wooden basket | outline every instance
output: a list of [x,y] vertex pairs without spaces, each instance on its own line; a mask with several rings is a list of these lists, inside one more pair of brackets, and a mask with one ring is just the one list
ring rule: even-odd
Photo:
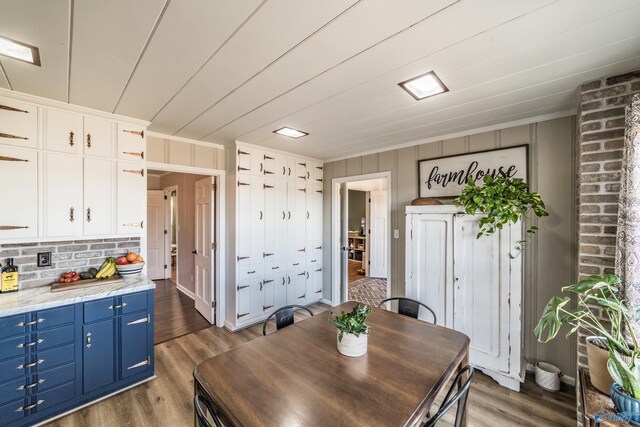
[[412,206],[417,206],[436,205],[442,205],[442,203],[440,200],[432,198],[415,198],[411,203]]

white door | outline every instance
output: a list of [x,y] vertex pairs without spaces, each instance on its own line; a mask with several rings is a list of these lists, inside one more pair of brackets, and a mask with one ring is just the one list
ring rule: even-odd
[[251,230],[249,226],[251,219],[251,211],[250,207],[251,201],[251,179],[247,176],[238,176],[236,186],[236,208],[237,216],[236,239],[236,261],[239,266],[249,265],[251,263],[259,262],[259,260],[252,261],[251,256]]
[[0,150],[0,177],[11,177],[11,185],[4,183],[2,195],[3,203],[0,203],[0,239],[7,239],[32,238],[38,236],[38,152],[26,150],[2,146]]
[[117,162],[117,171],[116,175],[117,179],[117,232],[120,234],[140,233],[145,226],[144,221],[143,202],[146,195],[146,184],[145,171],[141,163],[125,162]]
[[196,211],[195,220],[195,241],[196,245],[195,252],[195,307],[212,325],[215,320],[215,308],[213,303],[215,292],[214,293],[213,266],[213,248],[212,243],[214,240],[212,223],[215,213],[212,201],[214,200],[212,178],[208,177],[195,183],[195,207]]
[[45,236],[50,237],[56,237],[77,236],[82,234],[83,226],[82,181],[82,168],[80,163],[81,159],[76,155],[49,152],[45,154],[44,193],[43,202],[45,206]]
[[84,154],[90,156],[111,157],[113,149],[112,130],[113,126],[111,121],[87,116],[84,119]]
[[84,209],[83,213],[84,231],[84,235],[108,235],[114,233],[114,219],[115,197],[114,185],[115,181],[115,164],[111,159],[87,158],[84,159]]
[[370,191],[370,197],[369,234],[368,236],[369,276],[379,278],[387,278],[388,271],[387,264],[387,237],[388,233],[387,208],[387,191]]
[[46,148],[49,150],[72,154],[78,153],[78,146],[83,146],[83,116],[75,113],[52,109],[47,109],[46,114],[45,139]]
[[148,277],[153,280],[158,279],[165,279],[165,220],[164,216],[165,208],[165,196],[163,190],[147,190],[147,254],[146,261]]

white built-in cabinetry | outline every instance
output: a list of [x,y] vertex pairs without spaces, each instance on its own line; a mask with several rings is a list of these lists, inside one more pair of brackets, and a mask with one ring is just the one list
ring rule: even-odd
[[232,329],[238,329],[260,321],[276,309],[287,304],[307,305],[322,298],[322,224],[323,174],[321,162],[298,157],[287,153],[267,151],[247,144],[236,143],[228,156],[230,179],[232,186],[229,196],[231,214],[233,218],[235,241],[232,268],[230,272],[229,302],[226,325]]
[[516,254],[515,248],[522,237],[522,224],[505,227],[494,234],[477,239],[480,216],[466,214],[453,206],[408,206],[406,212],[406,295],[423,302],[434,310],[439,324],[465,333],[470,339],[469,362],[482,370],[504,386],[517,390],[524,379],[525,364],[522,358],[521,321],[522,297],[522,254],[512,259],[509,254]]
[[45,100],[42,104],[36,99],[32,102],[23,101],[26,95],[18,95],[21,99],[13,99],[9,92],[6,97],[0,97],[0,175],[3,179],[3,202],[0,206],[0,241],[11,242],[35,239],[109,236],[141,233],[144,227],[146,187],[144,153],[146,145],[145,123],[116,116]]

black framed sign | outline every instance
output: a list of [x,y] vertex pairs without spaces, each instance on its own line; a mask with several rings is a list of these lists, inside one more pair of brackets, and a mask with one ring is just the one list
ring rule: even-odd
[[482,185],[482,180],[485,175],[502,176],[527,180],[527,144],[509,148],[493,150],[419,161],[419,197],[455,197],[460,195],[470,176],[478,185]]

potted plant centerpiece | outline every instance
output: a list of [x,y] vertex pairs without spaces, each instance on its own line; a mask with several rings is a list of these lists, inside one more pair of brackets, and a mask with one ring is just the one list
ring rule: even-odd
[[333,313],[330,322],[336,326],[338,330],[337,339],[337,349],[341,354],[352,357],[356,357],[364,355],[367,351],[367,347],[369,327],[365,322],[366,318],[371,312],[371,307],[357,303],[353,308],[351,312],[342,312],[339,316]]
[[[619,276],[609,274],[601,276],[594,275],[573,285],[563,287],[561,291],[573,294],[577,297],[577,308],[568,307],[571,298],[555,296],[548,302],[534,331],[536,338],[542,342],[547,342],[555,338],[564,324],[571,327],[566,336],[569,336],[582,328],[594,336],[587,337],[587,354],[591,380],[594,387],[606,394],[610,393],[612,380],[617,381],[624,390],[633,390],[630,386],[631,382],[628,378],[631,372],[640,374],[640,367],[635,362],[639,356],[636,336],[631,326],[630,319],[631,313],[626,304]],[[637,379],[637,393],[640,394],[640,379]],[[624,336],[625,330],[629,334],[631,343]],[[632,314],[637,317],[637,313]]]

